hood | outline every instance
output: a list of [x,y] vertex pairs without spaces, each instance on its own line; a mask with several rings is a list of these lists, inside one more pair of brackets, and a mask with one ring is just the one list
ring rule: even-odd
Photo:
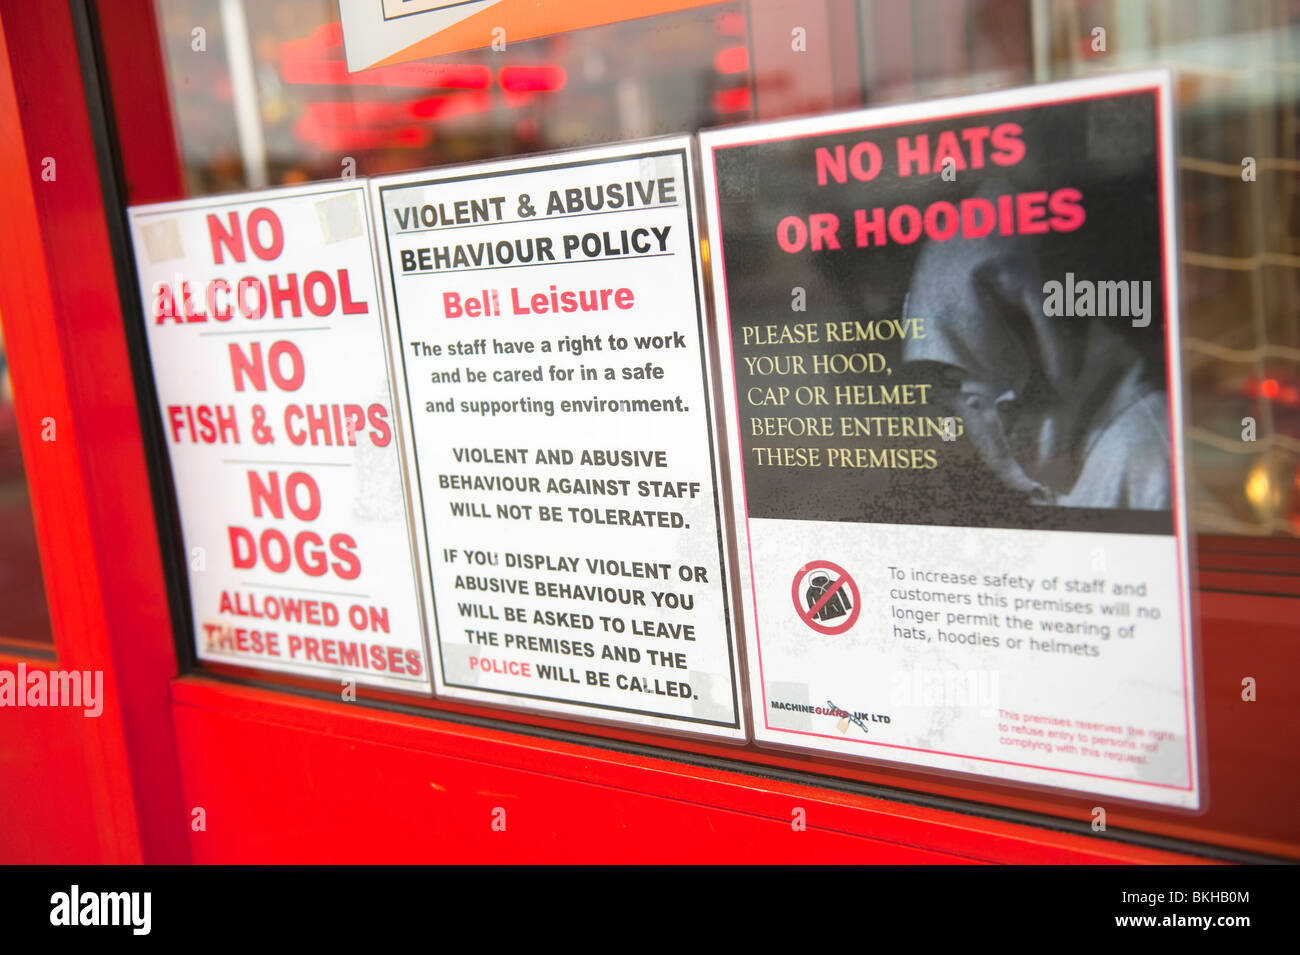
[[993,236],[971,240],[929,241],[919,256],[904,304],[903,318],[923,317],[927,336],[906,341],[903,351],[903,362],[934,362],[959,369],[963,377],[986,382],[999,394],[1012,393],[1022,409],[1008,428],[1022,465],[1036,479],[1061,492],[1068,491],[1076,479],[1099,415],[1112,418],[1117,407],[1139,400],[1152,389],[1141,384],[1141,357],[1122,335],[1105,325],[1114,318],[1073,318],[1044,315],[1043,276],[1030,239],[1017,236]]

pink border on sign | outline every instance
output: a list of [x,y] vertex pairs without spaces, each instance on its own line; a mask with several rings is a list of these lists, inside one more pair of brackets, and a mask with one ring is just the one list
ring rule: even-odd
[[[709,146],[715,196],[720,195],[717,177],[716,153],[720,150],[773,142],[781,142],[903,125],[909,122],[927,122],[1147,93],[1154,93],[1157,147],[1156,158],[1159,170],[1157,215],[1159,224],[1161,269],[1164,289],[1167,393],[1182,385],[1173,381],[1174,357],[1171,275],[1166,230],[1167,171],[1164,150],[1164,89],[1163,85],[1106,91],[1080,96],[1035,101],[871,125],[862,125]],[[753,562],[745,472],[742,458],[739,468],[744,512],[760,684],[764,697],[764,728],[773,731],[937,755],[1188,792],[1193,792],[1190,697],[1188,678],[1185,606],[1187,582],[1181,545],[1178,554],[1179,610],[1188,783],[1184,786],[958,753],[834,736],[828,734],[772,727],[769,722],[758,615],[757,592]],[[736,436],[740,437],[739,400],[721,224],[721,205],[719,201],[717,247],[726,311],[728,350],[732,356],[731,373],[735,406]],[[1171,476],[1174,507],[1173,536],[1181,544],[1180,524],[1184,508],[1179,507],[1178,467],[1181,460],[1181,449],[1175,426],[1173,402],[1168,407],[1171,447]]]

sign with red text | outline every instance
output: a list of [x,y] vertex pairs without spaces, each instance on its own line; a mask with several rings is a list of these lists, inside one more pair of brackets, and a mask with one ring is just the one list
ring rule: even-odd
[[1192,809],[1201,806],[1187,556],[1169,78],[1158,71],[709,132],[701,134],[727,421],[757,741]]
[[729,599],[689,141],[677,138],[372,180],[371,186],[386,273],[390,337],[399,352],[420,518],[419,533],[439,696],[729,738],[743,737]]
[[428,662],[414,566],[403,471],[375,269],[367,194],[363,184],[340,183],[131,208],[130,220],[156,394],[175,490],[188,573],[196,652],[199,659],[428,693]]

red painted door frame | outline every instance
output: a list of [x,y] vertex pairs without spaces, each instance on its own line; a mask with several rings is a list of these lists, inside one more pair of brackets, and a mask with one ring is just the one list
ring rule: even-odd
[[[103,671],[105,706],[98,719],[57,708],[6,710],[0,717],[0,751],[6,758],[0,828],[0,856],[7,861],[162,862],[189,859],[168,693],[177,672],[148,480],[99,175],[69,3],[32,4],[6,1],[0,4],[0,161],[0,300],[20,431],[54,635],[55,661],[5,654],[0,665]],[[141,43],[144,59],[153,47]]]
[[[0,202],[8,220],[0,230],[0,300],[55,634],[56,662],[0,655],[0,664],[103,669],[108,702],[98,721],[54,709],[0,713],[0,759],[21,785],[0,787],[0,861],[166,862],[297,861],[634,861],[1119,862],[1198,861],[1195,857],[947,808],[933,807],[720,768],[722,762],[628,747],[590,745],[571,736],[340,702],[193,674],[179,675],[167,598],[166,558],[161,554],[127,334],[112,239],[121,225],[121,184],[102,181],[95,148],[118,134],[120,165],[134,203],[178,198],[183,188],[150,0],[92,0],[100,43],[90,50],[83,2],[38,4],[0,0]],[[57,421],[57,441],[41,441],[42,421]],[[56,178],[41,178],[45,157],[56,159]],[[497,809],[505,811],[506,831],[491,827]],[[88,108],[82,67],[92,72]],[[103,126],[96,95],[114,122]],[[807,829],[791,826],[800,809]]]

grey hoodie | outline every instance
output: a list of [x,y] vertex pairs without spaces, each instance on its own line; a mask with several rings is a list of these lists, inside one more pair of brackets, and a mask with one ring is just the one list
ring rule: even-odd
[[958,369],[969,389],[986,397],[967,397],[967,387],[954,413],[964,416],[970,438],[988,466],[1009,486],[1025,492],[1033,501],[1064,506],[1160,510],[1171,508],[1168,408],[1163,394],[1144,380],[1142,357],[1104,319],[1051,317],[1043,312],[1043,276],[1024,239],[991,235],[983,239],[930,242],[920,255],[904,306],[904,318],[924,317],[927,337],[907,340],[903,362],[935,362]]

